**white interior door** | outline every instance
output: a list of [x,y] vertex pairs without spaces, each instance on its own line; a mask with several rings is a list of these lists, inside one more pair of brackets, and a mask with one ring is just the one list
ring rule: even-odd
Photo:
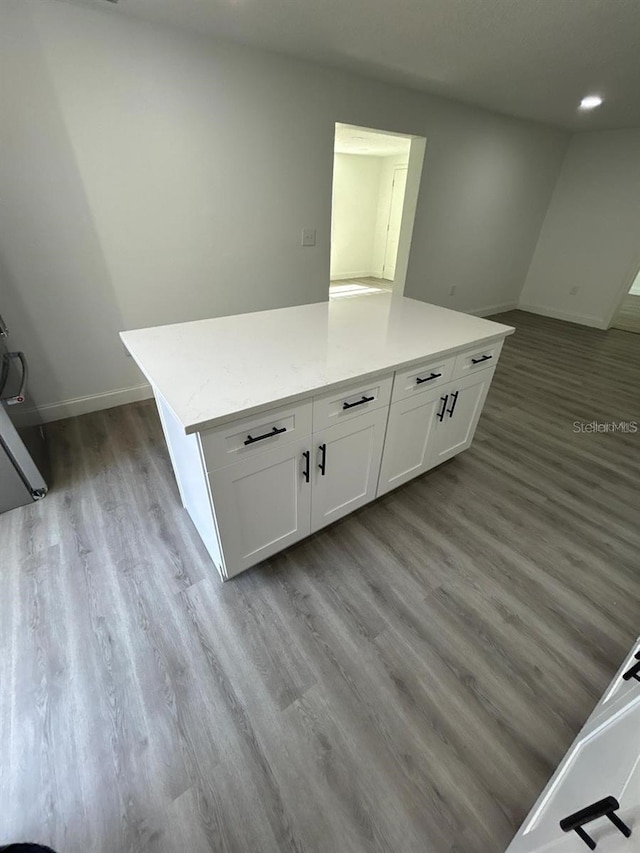
[[424,392],[391,405],[382,460],[381,469],[377,494],[381,495],[423,473],[434,465],[431,443],[442,392],[438,389],[434,391]]
[[311,524],[313,532],[351,512],[375,498],[388,412],[388,408],[382,408],[328,428],[313,435],[313,480]]
[[383,272],[383,279],[394,281],[395,273],[405,193],[407,177],[407,166],[395,168],[391,194]]
[[282,446],[215,471],[209,475],[219,532],[228,576],[232,576],[294,543],[310,533],[311,483],[306,481],[307,460],[304,454],[311,451],[311,436]]
[[469,447],[472,441],[493,375],[494,370],[485,370],[480,373],[459,379],[440,389],[438,414],[436,420],[432,442],[433,454],[432,465],[438,465]]

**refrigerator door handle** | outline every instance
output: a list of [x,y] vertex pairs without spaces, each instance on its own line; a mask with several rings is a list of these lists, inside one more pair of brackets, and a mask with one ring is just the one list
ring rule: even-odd
[[28,380],[28,367],[26,358],[23,352],[19,351],[20,352],[7,352],[7,357],[11,359],[16,359],[20,361],[22,368],[22,380],[17,394],[12,396],[0,398],[4,402],[8,405],[15,405],[17,404],[24,403]]
[[5,322],[2,317],[2,315],[0,315],[0,337],[5,337],[9,335],[8,329]]

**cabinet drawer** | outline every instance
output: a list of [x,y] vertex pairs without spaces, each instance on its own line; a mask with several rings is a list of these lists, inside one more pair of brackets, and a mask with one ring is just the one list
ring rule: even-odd
[[490,367],[495,367],[499,357],[503,341],[499,341],[485,346],[471,348],[459,354],[455,359],[453,374],[454,379],[461,378]]
[[443,384],[451,379],[454,367],[455,357],[449,357],[444,359],[430,361],[407,370],[396,372],[393,385],[392,402],[408,398]]
[[226,424],[222,426],[200,433],[201,445],[207,471],[210,472],[298,439],[311,435],[312,411],[311,400],[301,403],[268,411]]
[[313,432],[351,419],[364,413],[388,406],[390,400],[393,377],[389,375],[379,379],[373,380],[366,384],[360,384],[342,389],[313,399]]

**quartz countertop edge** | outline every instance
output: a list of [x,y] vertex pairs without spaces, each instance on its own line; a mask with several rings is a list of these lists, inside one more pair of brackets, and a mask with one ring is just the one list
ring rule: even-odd
[[[481,346],[501,340],[515,331],[513,327],[414,300],[384,295],[299,306],[121,332],[120,338],[157,395],[161,397],[187,434],[204,431],[233,421],[292,404],[433,360],[449,356],[476,345]],[[470,328],[469,339],[459,340],[449,346],[422,344],[422,335],[427,336],[429,323],[450,322],[453,335],[457,325]],[[356,337],[354,358],[362,358],[358,343],[365,355],[370,351],[376,358],[378,338],[385,347],[383,361],[369,371],[349,363],[351,335]],[[270,350],[278,346],[278,332],[285,336],[297,328],[297,333],[271,359],[278,372],[271,391],[265,391],[264,385],[269,385]],[[253,380],[250,367],[237,361],[237,354],[244,345],[258,359]],[[298,370],[295,357],[286,351],[287,344],[311,354]],[[408,358],[400,353],[417,333],[421,333],[417,350]],[[207,395],[210,402],[189,408],[191,401]],[[255,333],[264,330],[273,334],[262,341]],[[228,349],[222,358],[215,344]],[[384,337],[392,328],[392,341]],[[305,367],[309,371],[308,381],[304,377]],[[213,362],[209,373],[207,357]],[[290,360],[283,365],[283,354]]]

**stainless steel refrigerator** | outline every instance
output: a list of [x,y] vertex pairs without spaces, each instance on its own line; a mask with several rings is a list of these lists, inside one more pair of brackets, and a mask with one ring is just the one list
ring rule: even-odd
[[0,513],[42,499],[48,491],[47,481],[49,468],[43,430],[38,413],[30,397],[28,386],[28,364],[24,353],[11,350],[8,345],[8,330],[0,316]]

